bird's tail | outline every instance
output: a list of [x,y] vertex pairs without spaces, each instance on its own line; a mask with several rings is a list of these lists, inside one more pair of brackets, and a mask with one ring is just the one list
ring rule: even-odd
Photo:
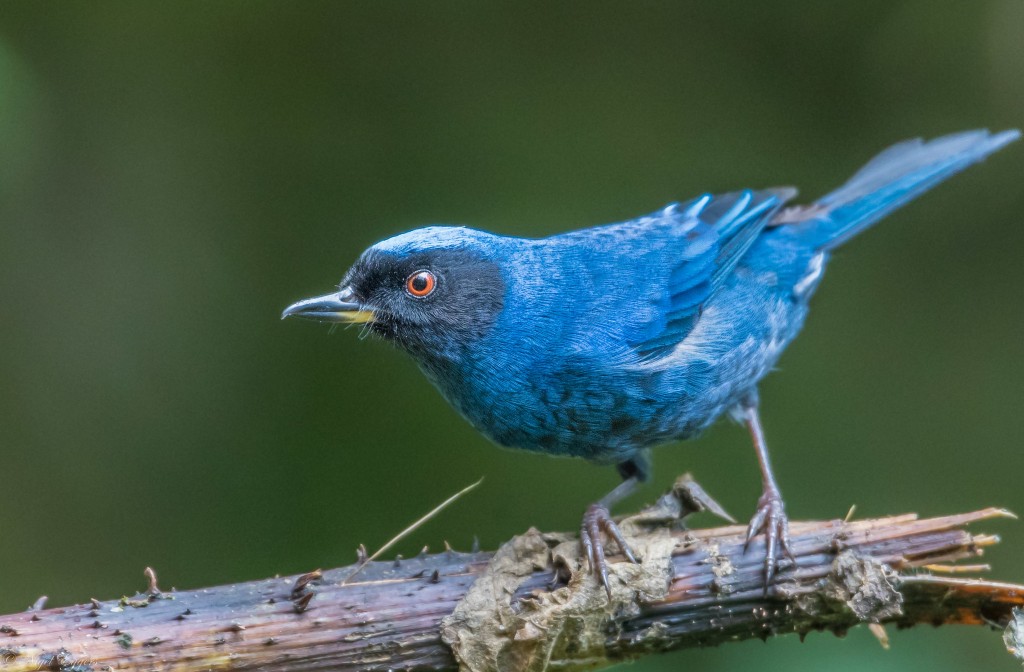
[[863,167],[843,186],[820,199],[812,205],[781,211],[773,223],[790,224],[803,230],[815,246],[823,250],[834,249],[877,221],[941,182],[1020,137],[1020,130],[1010,129],[993,135],[986,130],[973,130],[945,136],[926,142],[921,139],[904,141],[883,151]]

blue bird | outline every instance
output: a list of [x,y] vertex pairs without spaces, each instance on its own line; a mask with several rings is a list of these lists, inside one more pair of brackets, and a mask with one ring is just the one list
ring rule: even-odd
[[838,189],[811,204],[786,207],[797,191],[789,187],[702,196],[633,220],[537,239],[506,237],[464,227],[430,226],[381,241],[364,252],[344,277],[337,292],[291,304],[282,314],[340,323],[359,323],[408,352],[439,391],[472,425],[500,445],[616,465],[623,482],[585,511],[580,537],[591,568],[608,590],[608,571],[602,532],[615,541],[629,561],[638,561],[610,516],[610,508],[650,475],[649,449],[657,444],[694,437],[726,412],[748,427],[760,465],[763,489],[746,538],[765,533],[765,586],[772,582],[783,552],[790,555],[787,516],[772,469],[758,411],[757,386],[803,326],[811,299],[833,250],[887,214],[1021,136],[1016,129],[997,134],[976,130],[925,141],[911,139],[884,150]]

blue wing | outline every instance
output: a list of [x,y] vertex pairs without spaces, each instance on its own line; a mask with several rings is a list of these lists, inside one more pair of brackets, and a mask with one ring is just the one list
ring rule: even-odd
[[668,206],[661,216],[673,219],[674,225],[669,230],[673,236],[673,243],[657,250],[657,260],[645,262],[646,268],[663,269],[650,274],[637,298],[653,303],[655,311],[644,311],[649,317],[635,332],[629,345],[644,359],[658,357],[670,350],[690,332],[700,316],[703,307],[721,286],[782,204],[797,194],[795,189],[784,188],[771,190],[735,192],[716,196],[706,195],[682,205]]

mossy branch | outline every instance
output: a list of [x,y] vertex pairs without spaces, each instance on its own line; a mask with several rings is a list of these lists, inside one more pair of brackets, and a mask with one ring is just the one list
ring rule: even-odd
[[0,672],[96,672],[114,669],[197,671],[223,669],[292,672],[300,670],[527,670],[592,668],[667,650],[816,630],[842,631],[865,622],[884,638],[883,625],[962,624],[1004,628],[1007,649],[1024,658],[1024,586],[945,576],[955,561],[978,556],[998,538],[966,532],[967,524],[1009,514],[997,508],[925,520],[909,515],[870,520],[793,523],[791,530],[796,563],[785,568],[766,594],[761,583],[763,550],[757,538],[745,553],[741,526],[687,531],[681,519],[706,501],[695,484],[685,478],[654,506],[621,522],[645,557],[642,565],[614,562],[611,600],[584,569],[573,536],[531,530],[492,553],[447,551],[406,560],[368,563],[352,578],[353,567],[197,590],[161,592],[153,575],[149,590],[130,598],[24,612],[0,617]]

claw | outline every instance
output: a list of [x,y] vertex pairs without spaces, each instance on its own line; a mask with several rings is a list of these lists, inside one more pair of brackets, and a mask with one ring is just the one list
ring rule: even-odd
[[610,600],[611,594],[606,553],[602,537],[602,531],[615,541],[623,555],[632,563],[638,563],[639,561],[619,528],[612,518],[607,507],[601,504],[592,504],[584,514],[581,529],[581,542],[592,572],[596,573]]
[[791,547],[789,533],[789,525],[780,493],[776,489],[765,490],[759,500],[757,509],[748,527],[745,550],[754,536],[761,532],[765,534],[766,555],[765,560],[765,593],[772,583],[779,568],[779,552],[780,548],[795,566],[796,559]]
[[755,513],[748,526],[745,542],[745,550],[755,535],[761,531],[768,513],[767,509],[763,507],[763,505],[759,500],[758,508]]

